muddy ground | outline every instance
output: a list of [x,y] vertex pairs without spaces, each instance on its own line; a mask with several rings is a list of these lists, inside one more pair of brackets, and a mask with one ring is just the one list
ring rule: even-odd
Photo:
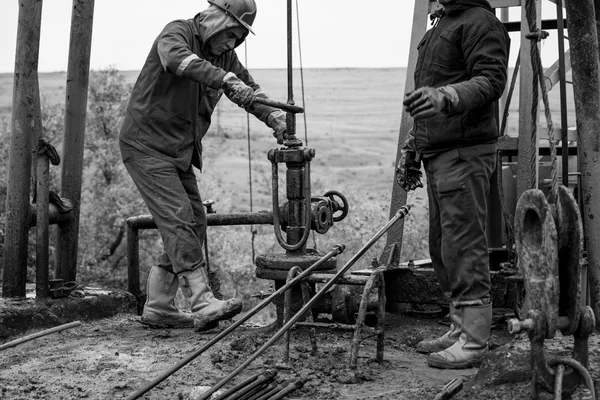
[[[348,369],[352,333],[329,330],[317,331],[318,351],[316,356],[310,355],[310,343],[305,329],[293,330],[289,363],[282,362],[283,338],[251,364],[234,380],[229,383],[226,388],[251,376],[269,369],[276,370],[278,379],[305,380],[304,386],[287,397],[291,399],[340,399],[347,400],[370,399],[432,399],[451,379],[464,378],[464,389],[454,399],[529,399],[527,372],[515,371],[512,378],[522,382],[497,383],[507,379],[501,378],[486,386],[486,379],[477,376],[478,368],[454,371],[433,369],[426,365],[425,356],[414,352],[418,340],[444,333],[447,327],[444,319],[411,315],[387,314],[386,319],[385,357],[382,365],[375,362],[375,339],[370,337],[364,340],[360,349],[358,369]],[[215,333],[198,334],[190,330],[150,329],[140,324],[138,315],[122,314],[109,319],[84,323],[79,327],[33,340],[0,352],[0,399],[114,399],[125,398],[184,359],[213,337]],[[232,334],[165,380],[142,397],[146,399],[194,399],[200,388],[213,385],[236,368],[276,332],[270,327],[243,326],[243,330]],[[509,337],[501,320],[497,322],[491,340],[492,352],[482,368],[493,369],[496,364],[493,355],[516,350],[526,369],[529,342],[526,336]],[[597,387],[600,380],[600,345],[597,333],[590,340],[590,370]],[[573,349],[568,337],[548,342],[551,350],[563,354]]]

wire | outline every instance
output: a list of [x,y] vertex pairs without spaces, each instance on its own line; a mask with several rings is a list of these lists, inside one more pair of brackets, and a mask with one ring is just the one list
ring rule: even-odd
[[[249,191],[250,212],[253,212],[253,199],[252,176],[252,163],[250,129],[250,118],[249,113],[246,113],[247,131],[248,162]],[[250,225],[251,236],[252,256],[252,263],[255,259],[255,241],[256,231],[253,227],[253,225]],[[247,42],[245,41],[244,51],[245,55],[245,67],[248,68]]]

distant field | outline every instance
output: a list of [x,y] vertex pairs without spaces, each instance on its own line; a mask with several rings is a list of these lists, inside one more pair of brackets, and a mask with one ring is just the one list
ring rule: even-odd
[[[316,150],[316,157],[312,164],[313,187],[321,191],[332,189],[364,192],[365,201],[373,201],[388,206],[391,193],[406,73],[406,69],[309,69],[304,71],[305,115],[298,115],[297,135],[303,140],[305,135],[305,118],[309,146]],[[204,141],[205,157],[203,186],[206,198],[211,197],[211,187],[215,187],[214,182],[237,203],[234,209],[247,210],[249,197],[248,166],[247,117],[243,111],[224,98],[213,117],[213,125]],[[254,209],[270,208],[270,164],[266,158],[267,151],[276,145],[269,128],[250,116]],[[272,98],[282,101],[287,101],[287,71],[282,70],[250,70],[255,79]],[[45,102],[64,102],[66,73],[40,73],[40,90]],[[10,118],[13,79],[11,74],[0,74],[0,117]],[[518,126],[518,87],[512,101],[507,133],[515,136]],[[296,70],[294,80],[294,99],[299,106],[303,104],[300,73]],[[560,123],[558,107],[559,101],[556,92],[551,92],[551,100],[556,125]],[[134,82],[139,72],[125,71],[124,74],[129,82]],[[574,115],[571,109],[569,115],[570,124],[574,126]]]

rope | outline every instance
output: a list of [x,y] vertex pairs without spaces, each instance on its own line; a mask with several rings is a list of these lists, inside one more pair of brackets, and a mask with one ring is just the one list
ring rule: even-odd
[[[246,113],[247,125],[247,135],[248,157],[248,166],[249,186],[249,190],[250,212],[253,212],[253,199],[252,176],[252,162],[251,149],[250,126],[250,118],[249,113]],[[253,225],[250,225],[251,236],[252,258],[253,263],[255,259],[255,237],[257,232],[253,227]],[[248,68],[247,43],[248,42],[244,42],[245,64],[246,68]]]
[[537,43],[548,36],[547,32],[538,29],[536,23],[537,17],[537,13],[535,5],[535,0],[526,0],[526,16],[528,21],[530,33],[525,37],[531,40],[531,60],[533,71],[533,86],[532,121],[532,152],[536,152],[532,160],[532,178],[537,176],[536,172],[537,162],[537,148],[536,144],[537,138],[537,123],[536,119],[539,100],[538,90],[536,90],[539,84],[542,93],[542,97],[548,129],[548,137],[550,149],[551,163],[551,190],[549,200],[552,204],[557,197],[558,191],[558,172],[556,152],[556,147],[554,135],[554,129],[551,115],[547,88],[545,84],[542,64],[539,50]]

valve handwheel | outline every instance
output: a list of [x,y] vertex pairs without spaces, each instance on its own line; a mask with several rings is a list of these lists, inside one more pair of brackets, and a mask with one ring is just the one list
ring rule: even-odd
[[338,222],[342,220],[347,216],[349,209],[348,202],[344,195],[339,192],[334,190],[330,190],[325,193],[323,197],[328,197],[332,201],[339,205],[339,203],[335,199],[336,195],[340,199],[342,204],[341,208],[335,211],[341,211],[341,215],[337,216],[333,215],[333,221]]

